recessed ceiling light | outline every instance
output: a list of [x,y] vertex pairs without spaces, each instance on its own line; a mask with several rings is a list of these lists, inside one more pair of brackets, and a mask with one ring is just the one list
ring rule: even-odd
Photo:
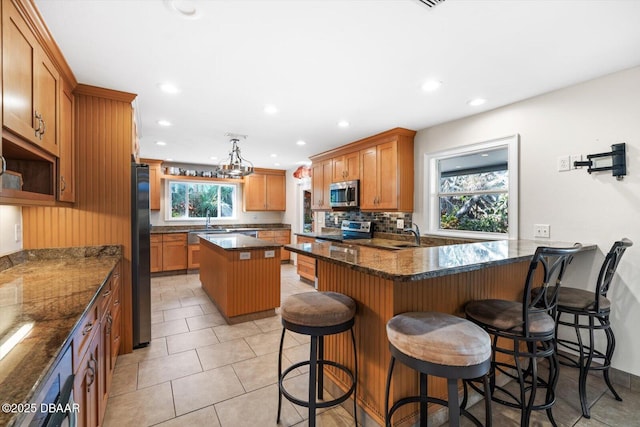
[[160,146],[166,146],[167,144],[166,142],[162,141],[157,141],[156,144]]
[[164,160],[169,161],[173,161],[173,158],[167,158]]
[[158,120],[157,123],[158,125],[166,127],[173,125],[167,120]]
[[344,128],[349,127],[350,123],[349,122],[345,120],[342,120],[338,122],[338,126],[342,128]]
[[277,162],[273,164],[276,166],[280,166],[280,163]]
[[196,8],[194,1],[190,0],[164,0],[164,4],[170,11],[183,18],[188,19],[198,19],[200,16],[200,14]]
[[302,146],[306,144],[307,143],[303,140],[298,140],[296,143],[297,145]]
[[422,90],[427,92],[431,92],[436,90],[440,88],[441,87],[443,83],[441,81],[435,80],[430,80],[425,82],[422,86]]
[[475,99],[470,100],[466,103],[470,106],[478,106],[483,105],[486,101],[485,99],[481,98],[477,98]]
[[271,114],[272,115],[278,113],[278,109],[275,105],[271,104],[267,104],[264,108],[264,112],[267,114]]
[[484,153],[480,155],[482,156],[480,157],[487,157],[490,155],[486,153]]
[[272,158],[276,158],[277,156],[277,154],[270,154],[271,159]]
[[210,160],[216,160],[219,158],[216,156],[212,156],[211,155]]
[[175,94],[180,92],[180,91],[175,85],[166,82],[164,83],[159,84],[159,87],[163,92],[171,94]]
[[463,167],[459,165],[458,165],[454,167],[457,169],[461,169]]

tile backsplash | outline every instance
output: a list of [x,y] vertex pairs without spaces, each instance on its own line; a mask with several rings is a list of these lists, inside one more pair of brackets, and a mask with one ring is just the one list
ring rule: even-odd
[[332,212],[325,212],[325,227],[340,228],[342,220],[369,221],[373,222],[374,232],[392,233],[401,234],[403,230],[396,227],[398,219],[403,219],[405,228],[412,227],[412,214],[400,212],[372,212],[350,211],[336,211]]

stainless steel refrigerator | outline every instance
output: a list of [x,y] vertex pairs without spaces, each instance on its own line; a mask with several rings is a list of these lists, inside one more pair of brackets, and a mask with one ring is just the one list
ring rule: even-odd
[[148,165],[132,163],[132,276],[132,304],[133,326],[133,347],[137,348],[147,346],[151,339],[151,305],[150,282],[150,236],[149,197],[149,169]]

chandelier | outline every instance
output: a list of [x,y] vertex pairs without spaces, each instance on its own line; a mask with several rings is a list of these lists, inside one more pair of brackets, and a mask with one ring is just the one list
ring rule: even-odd
[[240,178],[252,174],[254,171],[253,163],[242,157],[238,143],[240,138],[245,139],[247,135],[242,135],[227,133],[225,135],[231,138],[232,148],[229,154],[228,161],[218,164],[217,176],[225,178]]

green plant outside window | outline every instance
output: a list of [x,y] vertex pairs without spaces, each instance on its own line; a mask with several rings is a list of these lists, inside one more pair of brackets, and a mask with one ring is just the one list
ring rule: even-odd
[[230,184],[219,184],[192,182],[187,182],[171,181],[169,184],[169,195],[171,207],[171,219],[199,219],[206,218],[208,211],[211,218],[233,218],[235,214],[236,185]]

